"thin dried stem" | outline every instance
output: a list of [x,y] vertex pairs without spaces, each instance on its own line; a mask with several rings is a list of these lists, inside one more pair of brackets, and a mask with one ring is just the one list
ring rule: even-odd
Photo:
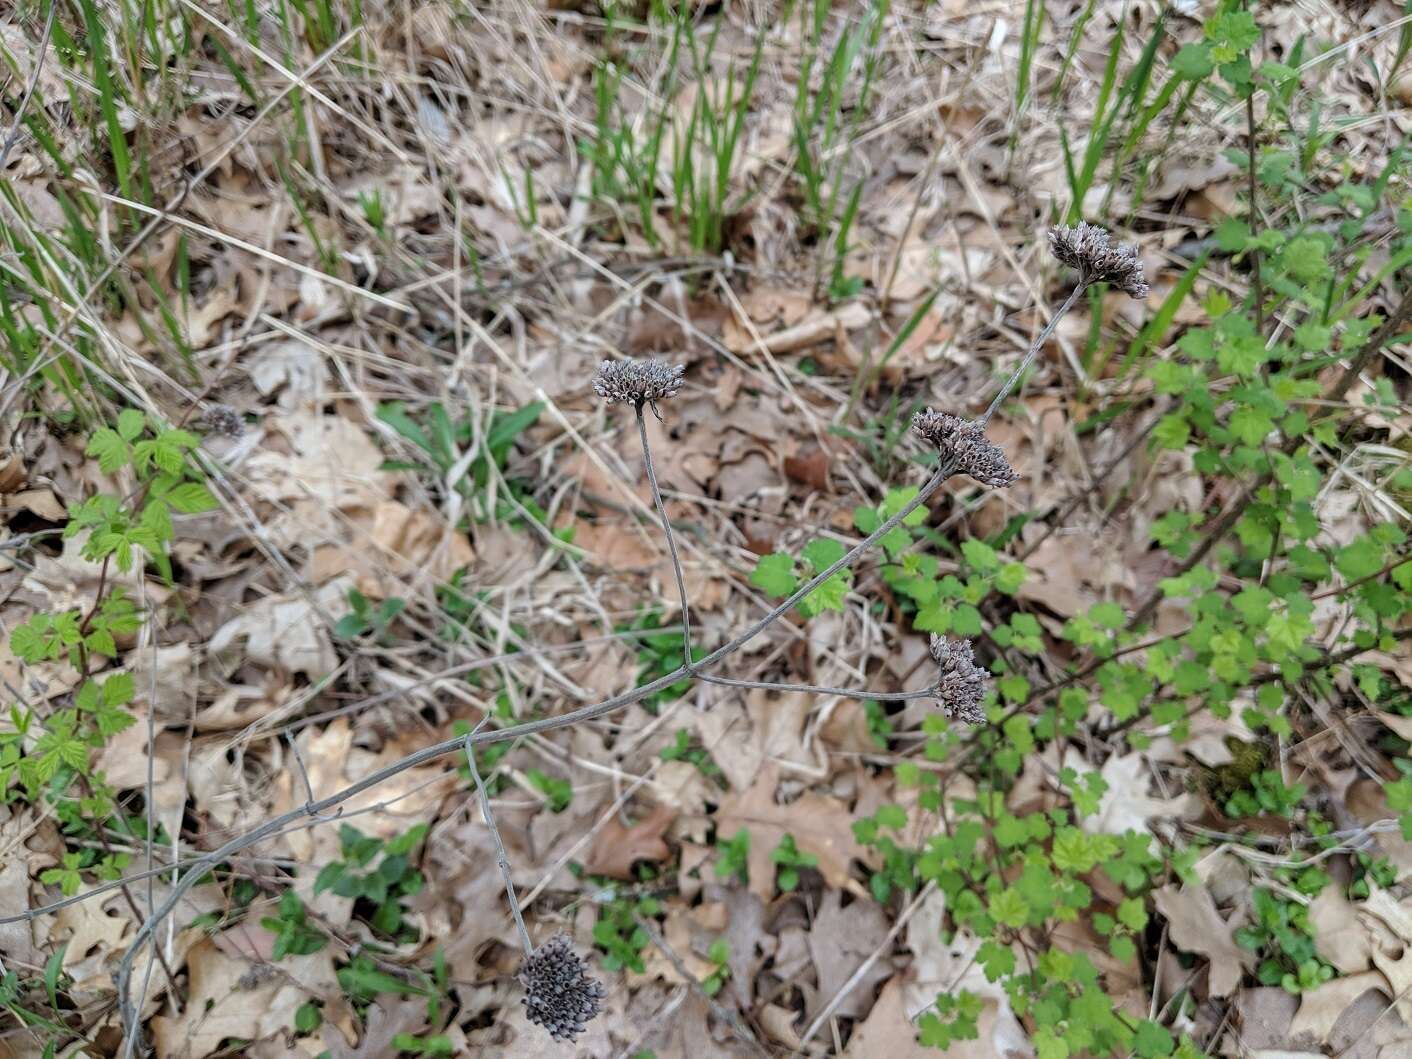
[[870,549],[932,495],[954,472],[954,466],[942,464],[907,504],[858,544],[829,566],[799,587],[789,596],[743,633],[705,657],[696,666],[697,670],[713,664],[733,653],[794,607],[800,601],[840,570],[850,567],[866,551]]
[[655,507],[662,525],[669,551],[678,593],[683,631],[683,665],[689,672],[693,670],[690,615],[682,565],[680,561],[674,533],[666,511],[664,501],[656,478],[642,404],[637,404],[635,410],[647,475]]
[[520,938],[525,955],[530,957],[534,950],[516,895],[511,872],[511,868],[491,806],[487,791],[479,773],[471,740],[484,726],[490,717],[488,713],[464,741],[464,750],[472,776],[477,788],[482,812],[496,847],[497,862],[504,884],[508,901]]
[[983,429],[1000,405],[1015,387],[1024,373],[1037,356],[1059,322],[1068,312],[1088,285],[1088,281],[1083,277],[1034,341],[1026,355],[995,397],[983,415],[976,422]]
[[936,696],[938,688],[934,685],[921,690],[907,692],[881,693],[866,689],[850,689],[804,684],[759,681],[719,677],[703,673],[697,674],[702,681],[713,684],[739,688],[811,693],[851,698],[881,701],[907,701]]

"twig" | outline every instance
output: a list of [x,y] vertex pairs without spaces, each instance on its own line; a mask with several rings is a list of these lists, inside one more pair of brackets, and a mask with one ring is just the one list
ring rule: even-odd
[[[117,975],[118,1003],[124,1031],[123,1056],[131,1057],[140,1042],[141,1026],[129,994],[135,956],[152,940],[159,924],[169,916],[186,892],[210,868],[304,817],[312,818],[401,773],[454,752],[466,752],[481,795],[482,808],[496,841],[501,870],[526,952],[532,951],[510,880],[509,866],[474,762],[473,749],[479,745],[515,739],[590,721],[642,700],[686,678],[705,677],[701,670],[730,656],[780,618],[839,571],[849,567],[918,508],[958,470],[955,455],[942,456],[935,470],[908,503],[826,568],[814,575],[750,627],[693,665],[687,647],[686,664],[633,690],[555,717],[542,718],[498,730],[481,731],[488,717],[471,734],[427,746],[379,769],[342,790],[271,819],[206,854],[172,888],[165,901],[141,925],[122,956]],[[1079,284],[1036,340],[1024,362],[1001,387],[982,421],[982,425],[1012,390],[1064,312],[1072,306],[1090,278],[1082,272]],[[626,389],[615,390],[614,400],[633,399],[644,438],[644,456],[648,455],[641,406],[676,390],[660,388],[672,378],[659,374],[654,379],[659,388],[651,392],[641,388],[634,396]],[[674,570],[682,597],[684,630],[686,626],[686,598],[679,558],[672,547]],[[649,476],[666,533],[671,531],[649,461]],[[832,693],[851,694],[845,689],[826,689]],[[901,693],[907,697],[920,697],[920,693]]]
[[690,673],[693,669],[689,607],[682,568],[671,523],[667,515],[663,498],[656,478],[645,421],[643,405],[638,403],[635,410],[646,471],[655,506],[662,524],[664,535],[668,546],[678,593],[683,633],[684,668]]
[[804,692],[886,701],[905,701],[935,695],[935,686],[919,691],[900,693],[878,693],[865,689],[848,689],[783,682],[765,682],[719,677],[699,671],[692,657],[689,610],[683,572],[672,526],[665,509],[664,500],[655,474],[642,404],[638,404],[635,409],[649,485],[668,546],[679,597],[684,638],[684,670],[706,682],[718,685],[753,689]]
[[[119,965],[117,977],[118,1000],[124,1028],[124,1057],[134,1056],[141,1031],[128,992],[136,954],[151,941],[157,925],[170,914],[187,891],[207,869],[266,838],[304,816],[316,816],[405,771],[469,747],[512,739],[587,722],[639,701],[692,675],[682,666],[648,683],[599,703],[579,708],[561,716],[544,718],[497,730],[491,730],[446,740],[418,750],[378,770],[334,794],[271,819],[200,858],[192,870],[176,884],[156,912],[136,931]],[[839,570],[853,563],[935,492],[955,470],[945,463],[937,469],[913,499],[854,548],[804,584],[763,618],[698,663],[697,668],[713,664],[738,650]]]
[[1025,356],[992,401],[990,405],[977,422],[981,427],[985,426],[1003,401],[1018,383],[1023,374],[1034,360],[1061,319],[1066,315],[1089,284],[1086,278],[1081,277],[1071,293],[1061,305],[1033,343]]
[[522,916],[521,909],[516,897],[509,861],[491,808],[488,794],[478,771],[473,750],[472,738],[484,727],[490,716],[488,712],[464,742],[465,754],[478,791],[483,815],[496,846],[497,862],[505,886],[507,897],[526,957],[532,955],[534,948]]
[[770,682],[718,677],[702,673],[696,675],[705,682],[725,686],[752,689],[803,692],[843,697],[881,701],[908,701],[936,696],[938,691],[936,683],[924,689],[909,692],[881,693],[866,689],[848,689],[814,685],[777,682]]

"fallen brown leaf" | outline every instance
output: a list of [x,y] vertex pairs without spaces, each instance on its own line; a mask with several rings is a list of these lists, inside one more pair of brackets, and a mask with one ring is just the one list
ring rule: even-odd
[[634,879],[633,868],[638,861],[660,862],[669,858],[672,853],[662,837],[677,816],[677,809],[661,804],[646,817],[632,826],[623,826],[615,814],[599,832],[593,843],[585,864],[587,873],[621,879]]
[[1169,884],[1154,892],[1156,909],[1168,922],[1173,943],[1182,950],[1206,956],[1210,962],[1209,991],[1215,997],[1230,997],[1239,984],[1243,974],[1252,964],[1251,954],[1239,948],[1233,938],[1234,931],[1244,920],[1244,910],[1238,910],[1227,919],[1222,919],[1208,890],[1201,884],[1186,884],[1179,890]]
[[[830,1001],[859,969],[884,943],[891,925],[889,919],[874,901],[864,898],[856,899],[844,909],[840,890],[828,890],[821,902],[808,937],[808,947],[813,959],[818,985],[817,1000],[806,1008],[807,1020],[812,1021],[822,1006]],[[834,1009],[835,1014],[852,1018],[862,1018],[870,1010],[874,991],[878,983],[890,977],[891,967],[886,959],[878,959]]]
[[863,859],[863,851],[852,835],[852,815],[842,800],[810,791],[785,806],[775,801],[780,769],[772,763],[765,764],[751,789],[725,798],[715,815],[718,834],[729,838],[743,828],[750,832],[749,867],[750,891],[767,903],[774,895],[775,866],[770,855],[786,834],[792,834],[798,849],[818,857],[818,869],[829,887],[841,887],[861,896],[865,891],[849,872],[853,859]]
[[[159,1059],[201,1059],[215,1051],[229,1037],[253,1042],[291,1030],[296,1010],[311,997],[307,991],[294,983],[286,968],[234,958],[225,954],[211,941],[196,945],[188,954],[189,997],[180,1015],[157,1015],[149,1022]],[[330,960],[327,951],[311,956],[287,957],[290,966],[313,960]]]

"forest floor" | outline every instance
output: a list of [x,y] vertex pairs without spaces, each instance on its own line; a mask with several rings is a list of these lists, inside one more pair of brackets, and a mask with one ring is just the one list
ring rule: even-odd
[[[1172,524],[1252,501],[1161,427],[1193,399],[1152,372],[1222,304],[1260,296],[1261,273],[1224,243],[1229,218],[1250,217],[1244,104],[1169,72],[1215,38],[1202,22],[1238,4],[1112,0],[702,4],[684,12],[556,1],[209,3],[20,3],[0,18],[3,49],[5,363],[0,675],[16,708],[0,740],[0,919],[129,874],[128,887],[0,928],[0,1056],[123,1054],[114,973],[174,875],[149,876],[472,727],[555,716],[669,674],[682,659],[681,610],[631,408],[601,403],[591,385],[601,360],[657,356],[685,366],[685,386],[645,422],[681,559],[698,655],[725,643],[908,499],[928,473],[908,419],[921,407],[978,417],[1075,283],[1045,238],[1050,224],[1086,217],[1138,248],[1152,291],[1144,300],[1094,288],[1077,301],[987,429],[1020,477],[1006,490],[953,478],[902,536],[716,667],[727,678],[910,692],[935,682],[928,631],[968,637],[998,680],[990,734],[944,722],[933,698],[897,702],[684,681],[602,718],[478,751],[532,940],[567,931],[608,990],[603,1013],[569,1046],[527,1021],[514,973],[523,955],[464,755],[416,765],[231,857],[190,889],[155,936],[163,961],[137,964],[144,1043],[161,1056],[888,1056],[941,1055],[917,1039],[938,994],[978,997],[948,1054],[966,1059],[1083,1054],[990,975],[992,953],[924,864],[959,806],[983,806],[987,849],[1006,852],[1006,828],[1082,806],[1082,834],[1150,837],[1163,868],[1129,891],[1093,868],[1119,847],[1094,845],[1088,912],[1000,929],[1015,953],[1084,953],[1129,1030],[1110,1054],[1292,1055],[1412,1056],[1412,846],[1395,827],[1397,764],[1412,736],[1412,658],[1397,638],[1358,643],[1357,668],[1312,691],[1262,656],[1248,687],[1287,688],[1286,728],[1200,705],[1182,720],[1118,701],[1084,633],[1155,602],[1126,653],[1179,635],[1199,611],[1159,587],[1181,570],[1180,553],[1154,546]],[[1320,177],[1263,207],[1266,224],[1338,226],[1338,183],[1376,183],[1392,204],[1363,216],[1359,320],[1394,310],[1408,185],[1397,151],[1412,127],[1408,14],[1391,0],[1260,5],[1258,55],[1298,66],[1299,94],[1284,113],[1260,103],[1261,142],[1322,127]],[[1330,556],[1408,518],[1409,361],[1398,334],[1326,406],[1367,412],[1352,457],[1329,455],[1312,509]],[[95,494],[146,497],[158,479],[92,440],[105,424],[200,436],[187,458],[217,507],[175,503],[165,568],[85,555],[76,508]],[[17,763],[40,756],[92,677],[128,674],[126,713],[63,767],[111,789],[118,809],[104,822]],[[78,614],[84,636],[116,590],[142,611],[107,658],[9,640],[44,614]],[[1303,639],[1328,662],[1340,644],[1344,582],[1332,582]],[[1280,590],[1259,562],[1212,577],[1221,592]],[[1027,862],[1012,854],[987,885],[993,927]],[[1313,813],[1349,842],[1304,862]],[[1289,871],[1311,865],[1335,879],[1312,896]]]

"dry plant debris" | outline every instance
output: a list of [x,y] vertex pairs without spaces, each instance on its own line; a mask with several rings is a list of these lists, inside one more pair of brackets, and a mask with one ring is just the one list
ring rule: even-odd
[[1402,3],[1271,5],[1104,0],[726,5],[518,0],[220,5],[204,0],[36,2],[0,14],[0,499],[0,679],[0,1057],[749,1056],[1412,1056],[1412,400],[1411,40]]

